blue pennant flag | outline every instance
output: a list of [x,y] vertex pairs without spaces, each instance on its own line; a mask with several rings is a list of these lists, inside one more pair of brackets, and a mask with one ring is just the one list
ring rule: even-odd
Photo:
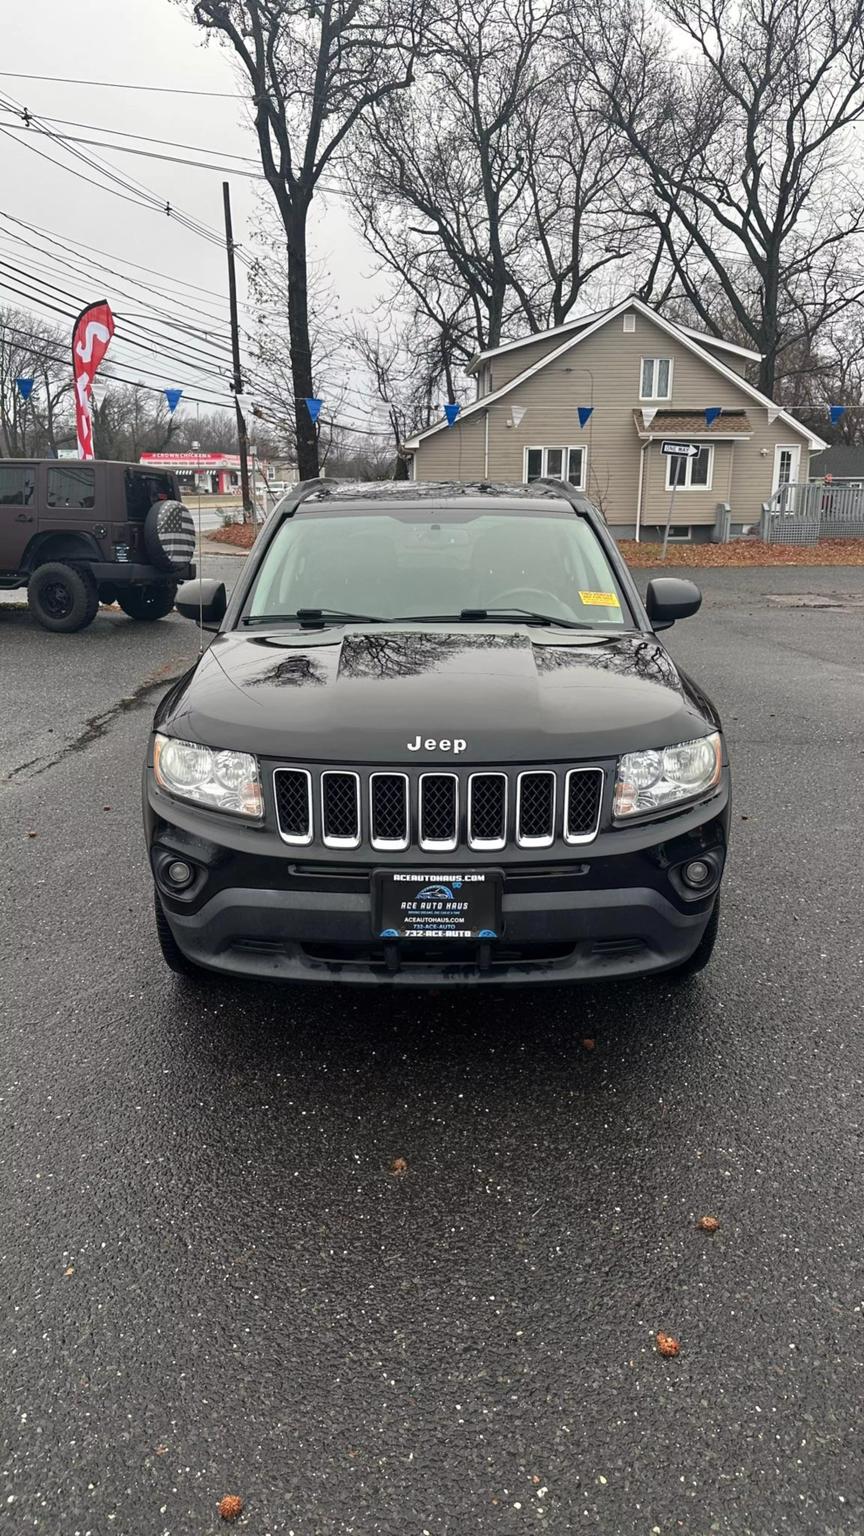
[[445,416],[449,427],[453,427],[462,407],[459,403],[452,402],[445,404],[444,408]]
[[163,391],[169,408],[169,412],[173,415],[181,398],[183,392],[181,388],[167,388]]
[[832,425],[836,425],[843,415],[845,411],[845,407],[841,405],[832,405],[830,408],[830,419]]
[[718,407],[711,407],[705,409],[704,413],[706,425],[709,429],[712,424],[722,413],[722,408]]
[[593,407],[578,407],[578,416],[580,428],[584,428],[593,412]]
[[18,377],[15,381],[21,399],[26,402],[30,397],[32,393],[34,385],[34,379],[26,377]]
[[313,424],[317,422],[323,403],[322,399],[305,397],[305,403]]

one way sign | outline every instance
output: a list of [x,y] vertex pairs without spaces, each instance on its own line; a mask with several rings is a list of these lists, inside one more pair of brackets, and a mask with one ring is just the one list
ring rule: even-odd
[[689,458],[695,458],[700,452],[699,445],[693,443],[664,440],[661,446],[662,455]]

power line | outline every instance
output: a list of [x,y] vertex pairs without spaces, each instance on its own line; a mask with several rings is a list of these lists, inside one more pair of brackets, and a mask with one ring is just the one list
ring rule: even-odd
[[206,91],[160,86],[144,85],[133,83],[51,76],[0,70],[0,77],[33,80],[46,82],[81,85],[104,88],[183,95],[221,99],[250,100],[248,96],[241,93]]
[[[130,346],[139,348],[191,368],[200,370],[204,362],[218,368],[222,366],[222,360],[201,351],[192,344],[181,341],[176,343],[187,355],[180,355],[163,344],[159,351],[129,335],[121,335],[120,339]],[[36,288],[36,295],[24,294],[41,302],[39,289],[46,289],[62,298],[68,298],[80,306],[86,302],[82,296],[43,279],[30,278],[19,268],[0,260],[0,271],[9,272],[29,289]],[[115,318],[123,325],[130,326],[151,340],[162,341],[160,336],[138,322],[131,321],[118,310]],[[218,373],[210,376],[220,378]]]
[[[174,148],[185,149],[204,154],[216,153],[223,158],[241,160],[251,164],[256,163],[254,156],[237,154],[223,150],[216,150],[211,146],[202,146],[166,140],[152,136],[133,133],[127,130],[116,130],[105,125],[95,125],[77,120],[68,120],[46,115],[40,114],[41,122],[77,127],[92,132],[106,133],[110,136],[130,138],[137,141],[156,144]],[[30,119],[30,114],[25,110],[25,127]]]
[[[33,332],[28,332],[0,320],[0,345],[7,334],[22,336],[26,340],[39,342],[39,347],[27,347],[14,343],[19,350],[57,364],[68,364],[68,357],[50,353],[45,350],[45,339]],[[102,379],[106,384],[117,383],[134,387],[159,395],[164,395],[164,388],[145,384],[137,379],[126,378],[114,373],[106,373]],[[233,409],[233,402],[222,400],[204,400],[187,394],[184,387],[183,397],[185,402],[200,404],[212,409]],[[152,373],[152,370],[143,369],[139,372]],[[117,364],[108,364],[110,368]]]

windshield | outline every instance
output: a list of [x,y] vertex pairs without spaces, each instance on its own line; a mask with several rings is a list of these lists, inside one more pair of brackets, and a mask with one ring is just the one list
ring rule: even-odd
[[415,506],[349,515],[327,508],[296,515],[283,523],[264,558],[244,610],[244,620],[289,618],[307,609],[382,618],[458,618],[463,611],[524,610],[556,620],[600,628],[632,626],[632,617],[608,560],[589,522],[571,513],[534,514],[422,508]]

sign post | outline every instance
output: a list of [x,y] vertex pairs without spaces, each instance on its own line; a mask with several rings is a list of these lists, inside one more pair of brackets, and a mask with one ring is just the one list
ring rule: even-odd
[[[678,442],[670,440],[664,440],[661,445],[661,454],[665,457],[688,459],[696,458],[700,451],[699,445],[688,442]],[[671,493],[664,534],[661,559],[665,562],[667,557],[669,534],[672,518],[678,481],[676,471],[673,469],[673,476]]]

